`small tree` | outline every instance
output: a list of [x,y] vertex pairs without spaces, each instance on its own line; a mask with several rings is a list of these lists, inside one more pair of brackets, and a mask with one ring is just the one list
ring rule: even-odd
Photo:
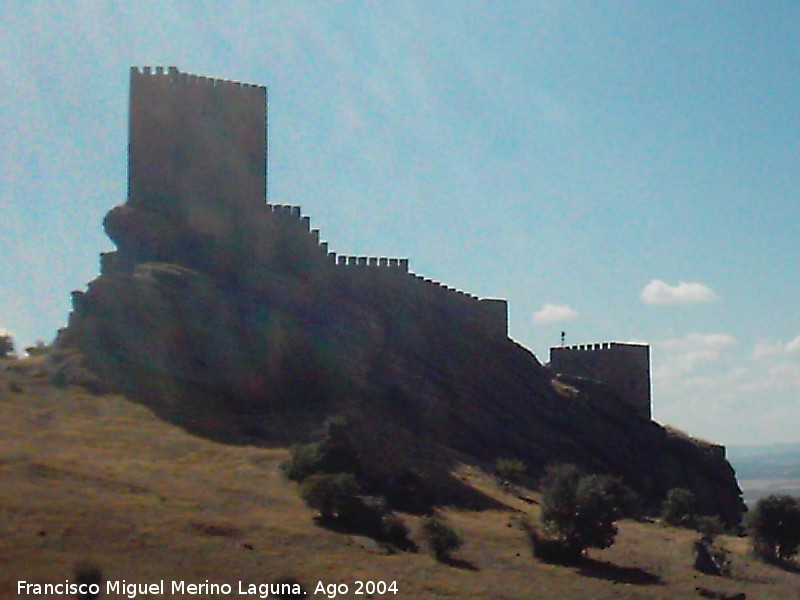
[[565,548],[565,555],[576,559],[580,558],[589,547],[606,548],[613,544],[617,531],[615,522],[620,516],[620,499],[617,492],[618,484],[613,478],[603,475],[584,475],[573,465],[560,465],[548,468],[542,483],[542,508],[541,519],[546,531],[556,537],[557,541]]
[[784,562],[789,560],[797,553],[800,546],[800,499],[787,495],[771,495],[758,501],[753,509],[748,515],[747,526],[752,539],[754,554],[767,562]]
[[442,561],[450,559],[453,553],[462,545],[463,541],[454,529],[448,525],[441,516],[435,514],[424,519],[423,528],[426,538],[437,560]]
[[679,526],[690,526],[694,525],[696,500],[693,492],[684,488],[673,488],[668,493],[662,508],[662,517],[664,521],[672,525]]
[[358,502],[357,495],[361,492],[357,481],[351,473],[337,473],[335,474],[319,474],[308,477],[303,483],[301,493],[304,500],[308,506],[318,510],[322,519],[330,521],[340,516],[351,513],[354,505]]
[[724,532],[725,528],[722,522],[718,516],[714,515],[715,516],[696,516],[694,520],[695,529],[706,539],[712,541],[720,534]]
[[313,474],[326,473],[351,473],[356,476],[360,476],[360,462],[352,443],[346,424],[332,419],[326,424],[325,431],[321,440],[307,444],[293,447],[289,459],[282,464],[281,468],[288,479],[301,482]]

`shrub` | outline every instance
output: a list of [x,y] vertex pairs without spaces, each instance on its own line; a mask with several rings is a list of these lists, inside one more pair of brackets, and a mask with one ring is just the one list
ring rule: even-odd
[[662,517],[664,521],[672,525],[679,526],[693,526],[695,522],[695,504],[696,502],[694,493],[687,489],[683,488],[673,488],[668,493],[662,507]]
[[318,471],[320,448],[320,442],[301,445],[297,445],[292,447],[289,458],[281,464],[281,470],[287,478],[293,481],[301,482]]
[[411,549],[413,545],[408,538],[410,532],[404,521],[392,511],[384,498],[372,496],[358,496],[353,503],[348,503],[339,517],[339,522],[352,530],[377,539],[386,541],[404,549]]
[[425,518],[423,525],[423,530],[426,539],[437,560],[441,561],[445,561],[451,558],[453,553],[463,544],[463,541],[454,529],[447,524],[441,516],[437,515],[433,515]]
[[800,546],[800,499],[786,495],[771,495],[758,501],[752,511],[748,514],[747,527],[752,538],[754,554],[766,562],[787,562],[797,553]]
[[346,423],[337,419],[327,422],[323,437],[318,441],[293,447],[287,460],[280,465],[281,470],[287,479],[301,483],[314,474],[352,473],[360,482],[365,490],[385,497],[393,508],[418,514],[430,511],[435,501],[435,493],[430,483],[416,471],[410,468],[404,468],[390,475],[370,478],[362,467],[362,463],[353,443],[351,434]]
[[527,469],[527,465],[522,461],[515,459],[498,459],[495,464],[495,470],[499,479],[502,481],[506,481],[517,484],[521,483],[525,476]]
[[326,473],[309,476],[304,482],[301,489],[302,498],[308,506],[319,511],[322,520],[333,520],[354,510],[360,488],[354,476],[349,473],[340,473],[330,474]]
[[320,441],[293,447],[289,459],[282,464],[281,468],[288,479],[301,482],[313,474],[324,473],[351,473],[358,476],[360,470],[359,461],[348,433],[346,424],[336,421],[331,421],[326,424],[325,433]]
[[560,564],[569,564],[573,563],[580,558],[580,554],[576,556],[575,552],[565,546],[560,539],[542,536],[531,522],[524,518],[521,524],[523,529],[527,534],[535,557],[545,562]]
[[547,469],[542,485],[542,510],[541,519],[546,531],[563,547],[563,557],[578,560],[589,547],[606,548],[613,544],[617,531],[615,521],[621,516],[620,501],[616,488],[618,483],[612,477],[601,475],[584,475],[573,465],[558,465]]
[[566,522],[575,514],[576,492],[578,483],[583,475],[579,469],[572,464],[548,466],[541,482],[543,511],[542,518],[542,523],[555,523]]
[[718,535],[722,533],[726,529],[718,516],[696,516],[694,519],[694,524],[695,528],[705,539],[712,540]]
[[364,535],[389,542],[405,550],[415,549],[414,543],[408,539],[409,530],[402,519],[393,513],[385,500],[380,497],[359,495],[360,488],[354,476],[348,472],[335,474],[316,474],[308,477],[302,484],[301,493],[306,503],[320,512],[320,518],[324,521]]

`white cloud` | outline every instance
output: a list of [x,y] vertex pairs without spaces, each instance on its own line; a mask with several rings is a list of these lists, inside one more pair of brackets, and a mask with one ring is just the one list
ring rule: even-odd
[[738,342],[726,333],[693,334],[653,343],[653,389],[654,411],[658,420],[687,430],[691,433],[723,443],[762,443],[796,439],[800,426],[800,414],[797,410],[797,401],[800,396],[800,335],[789,341],[760,341],[752,348],[736,348]]
[[724,333],[710,333],[706,334],[696,333],[691,333],[683,337],[664,340],[657,342],[657,346],[673,351],[677,350],[696,349],[700,348],[713,350],[717,350],[734,345],[737,341],[731,335]]
[[7,329],[1,326],[0,327],[0,336],[9,336],[14,337],[14,333]]
[[579,315],[578,311],[565,304],[545,304],[542,308],[534,312],[533,319],[535,323],[543,324],[547,324],[576,319]]
[[792,340],[786,343],[779,341],[761,340],[756,343],[753,352],[753,358],[757,360],[770,359],[796,354],[800,356],[800,334]]
[[717,299],[717,295],[710,287],[698,282],[681,282],[674,286],[670,285],[659,279],[654,279],[645,285],[640,294],[640,298],[644,303],[654,305],[680,305],[713,301]]
[[716,362],[719,358],[721,351],[735,345],[736,341],[731,335],[724,333],[711,333],[707,334],[691,333],[683,337],[664,340],[652,344],[657,355],[658,359],[653,372],[654,378],[665,379],[684,377],[693,373],[699,365]]

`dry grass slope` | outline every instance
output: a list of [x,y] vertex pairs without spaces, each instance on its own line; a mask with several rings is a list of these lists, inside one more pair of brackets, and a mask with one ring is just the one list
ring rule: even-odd
[[[140,583],[167,580],[227,582],[233,585],[266,583],[294,576],[312,591],[318,582],[351,584],[358,580],[397,581],[398,598],[484,598],[501,599],[558,598],[698,598],[696,586],[730,593],[745,592],[749,598],[796,598],[800,576],[755,562],[747,556],[747,540],[723,538],[734,557],[734,578],[724,579],[702,575],[691,570],[693,533],[646,523],[622,522],[617,543],[609,550],[591,552],[591,561],[580,567],[563,567],[534,561],[524,533],[515,523],[520,513],[538,517],[538,507],[500,491],[480,470],[464,465],[457,474],[466,482],[505,503],[509,509],[478,512],[443,511],[466,542],[451,565],[440,564],[428,552],[381,555],[359,539],[317,528],[292,483],[284,481],[277,470],[287,450],[227,446],[198,438],[161,421],[143,407],[118,396],[93,396],[77,388],[59,388],[50,386],[35,360],[0,363],[0,571],[0,598],[17,598],[17,580],[58,583],[71,576],[75,562],[88,560],[100,566],[108,579]],[[421,541],[419,518],[406,516],[416,540]]]

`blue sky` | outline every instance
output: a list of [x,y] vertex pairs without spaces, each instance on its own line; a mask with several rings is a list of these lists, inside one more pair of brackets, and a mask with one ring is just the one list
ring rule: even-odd
[[128,80],[131,65],[177,65],[182,71],[269,85],[270,202],[300,204],[336,253],[409,257],[414,271],[482,296],[509,299],[512,335],[544,360],[564,329],[569,343],[643,341],[652,344],[654,416],[697,436],[729,444],[800,441],[800,280],[797,273],[800,173],[800,35],[800,6],[794,3],[646,2],[227,2],[199,7],[193,2],[41,2],[7,0],[0,5],[0,108],[1,328],[14,334],[20,346],[50,338],[67,320],[70,290],[81,289],[98,273],[98,252],[113,249],[100,225],[107,210],[125,201]]

